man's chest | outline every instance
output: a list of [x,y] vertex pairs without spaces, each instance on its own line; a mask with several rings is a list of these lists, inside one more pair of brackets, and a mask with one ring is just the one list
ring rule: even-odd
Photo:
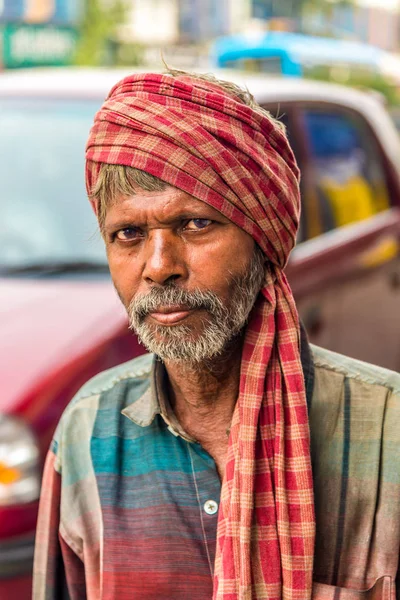
[[[92,447],[92,457],[99,494],[103,523],[103,559],[104,598],[125,598],[124,594],[128,588],[131,597],[139,597],[144,599],[165,598],[202,600],[212,597],[212,583],[220,491],[220,483],[214,462],[200,446],[175,437],[171,432],[164,428],[154,437],[145,436],[131,440],[118,439],[119,448],[109,446],[111,440],[104,439],[97,447]],[[109,459],[111,455],[119,457],[110,468]]]
[[[197,444],[190,443],[174,435],[163,425],[153,436],[146,430],[134,439],[120,438],[93,439],[91,452],[101,507],[103,526],[103,545],[102,567],[105,593],[104,598],[125,598],[126,590],[140,598],[211,598],[220,490],[220,483],[214,460]],[[318,420],[318,429],[312,427],[314,476],[317,529],[315,560],[315,579],[320,585],[315,590],[314,599],[325,600],[340,586],[340,598],[347,599],[345,588],[364,591],[382,577],[396,578],[399,542],[399,486],[381,471],[388,468],[383,457],[381,444],[374,440],[367,444],[349,444],[347,437],[326,431]],[[368,595],[364,592],[360,598],[387,598],[375,590]],[[385,579],[385,589],[392,595],[390,580]]]

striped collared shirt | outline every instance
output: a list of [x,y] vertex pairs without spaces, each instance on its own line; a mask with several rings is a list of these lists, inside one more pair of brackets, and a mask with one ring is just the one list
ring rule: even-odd
[[[113,600],[143,599],[204,600],[212,597],[212,579],[220,490],[220,482],[214,461],[204,449],[181,430],[165,400],[162,365],[147,355],[98,375],[84,386],[68,407],[61,420],[48,455],[44,476],[35,555],[34,600],[72,599]],[[314,347],[310,356],[307,344],[302,345],[302,358],[309,408],[317,529],[314,575],[314,598],[320,600],[394,599],[400,544],[400,375]]]

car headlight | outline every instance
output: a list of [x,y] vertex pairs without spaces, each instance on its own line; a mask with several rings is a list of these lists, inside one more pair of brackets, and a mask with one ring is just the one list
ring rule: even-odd
[[39,450],[34,436],[27,425],[22,421],[12,416],[0,414],[0,507],[31,502],[39,497],[40,489]]

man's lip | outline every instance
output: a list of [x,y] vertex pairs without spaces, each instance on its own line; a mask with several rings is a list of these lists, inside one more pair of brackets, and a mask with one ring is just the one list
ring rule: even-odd
[[187,306],[182,304],[182,305],[177,304],[177,305],[160,306],[150,314],[169,314],[179,312],[187,312],[191,310]]
[[188,316],[193,310],[182,307],[170,307],[166,308],[162,307],[153,312],[150,313],[151,318],[158,322],[162,324],[173,324],[178,322],[182,320]]

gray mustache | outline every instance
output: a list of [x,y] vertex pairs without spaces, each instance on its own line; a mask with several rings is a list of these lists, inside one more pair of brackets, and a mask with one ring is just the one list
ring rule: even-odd
[[165,307],[177,305],[183,305],[191,310],[196,309],[202,309],[214,314],[221,314],[226,310],[222,302],[218,296],[212,292],[199,290],[189,291],[173,286],[161,288],[154,288],[146,294],[133,299],[129,306],[129,314],[134,315],[137,320],[143,320],[149,313],[154,312],[161,307]]

